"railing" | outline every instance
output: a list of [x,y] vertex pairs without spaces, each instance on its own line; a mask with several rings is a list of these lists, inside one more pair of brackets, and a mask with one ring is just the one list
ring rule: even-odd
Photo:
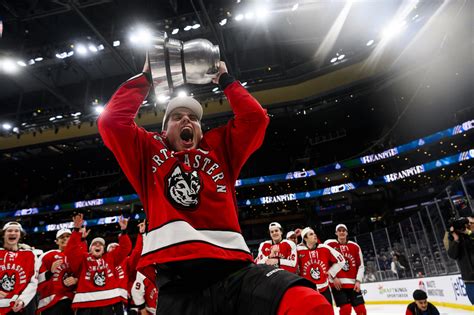
[[366,269],[364,281],[369,282],[442,275],[458,273],[459,269],[456,261],[449,258],[443,241],[448,227],[450,218],[456,216],[465,216],[474,215],[474,206],[472,197],[474,193],[474,172],[471,171],[460,177],[432,200],[425,202],[417,213],[395,225],[369,233],[356,236],[354,240],[359,244],[362,250]]

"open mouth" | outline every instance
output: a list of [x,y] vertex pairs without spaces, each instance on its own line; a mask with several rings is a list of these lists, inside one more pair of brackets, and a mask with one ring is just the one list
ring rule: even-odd
[[8,237],[8,240],[11,241],[16,241],[17,239],[17,237]]
[[181,131],[180,136],[181,140],[182,140],[184,145],[187,146],[191,146],[193,143],[193,135],[194,137],[193,130],[189,127],[184,127]]

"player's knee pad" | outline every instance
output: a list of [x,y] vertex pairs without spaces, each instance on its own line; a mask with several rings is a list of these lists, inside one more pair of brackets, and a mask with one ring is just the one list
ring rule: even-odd
[[339,315],[351,315],[352,307],[350,304],[345,304],[341,306],[339,310]]
[[365,306],[365,304],[362,304],[355,306],[354,309],[357,315],[366,315],[367,313]]

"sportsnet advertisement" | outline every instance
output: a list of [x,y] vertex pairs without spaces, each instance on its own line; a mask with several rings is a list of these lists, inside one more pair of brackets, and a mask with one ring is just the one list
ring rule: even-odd
[[452,275],[448,276],[434,277],[382,282],[364,283],[361,287],[365,299],[368,304],[372,303],[374,304],[383,303],[404,304],[413,301],[412,295],[414,290],[419,289],[423,290],[427,293],[429,301],[435,304],[442,305],[449,307],[457,307],[465,309],[472,306],[467,296],[465,284],[462,280],[460,275]]

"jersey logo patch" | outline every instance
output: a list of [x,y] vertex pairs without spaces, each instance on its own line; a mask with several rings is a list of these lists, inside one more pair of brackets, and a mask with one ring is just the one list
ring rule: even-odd
[[166,180],[167,186],[167,196],[171,203],[183,210],[194,210],[199,204],[199,194],[202,187],[201,180],[196,170],[189,172],[183,171],[180,165],[176,165]]
[[318,268],[311,268],[310,273],[311,277],[316,280],[319,280],[320,278],[320,272]]
[[347,272],[350,268],[350,266],[347,260],[346,260],[343,267],[342,266],[342,270]]
[[101,287],[105,286],[106,281],[105,276],[105,271],[101,271],[103,272],[96,272],[94,276],[94,284]]
[[14,273],[10,278],[6,273],[0,280],[0,286],[2,289],[2,291],[9,292],[11,292],[14,288],[16,282]]

